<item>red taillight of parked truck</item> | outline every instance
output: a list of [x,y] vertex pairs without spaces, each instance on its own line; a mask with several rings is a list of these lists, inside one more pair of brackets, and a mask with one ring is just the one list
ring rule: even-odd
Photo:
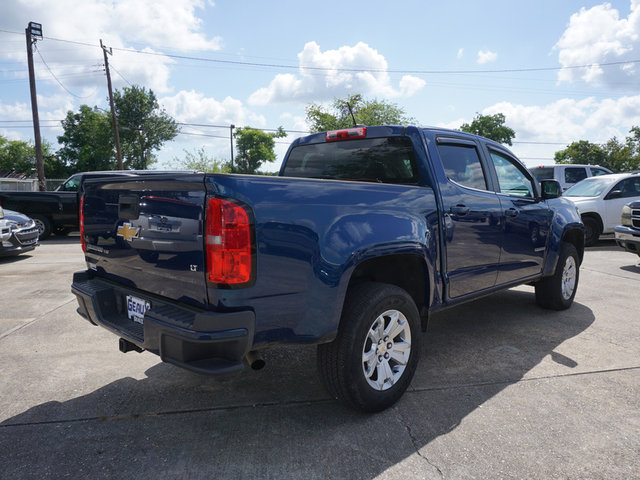
[[80,198],[79,207],[79,225],[81,245],[83,252],[86,252],[85,230],[84,227],[84,209],[85,197],[83,194]]
[[206,255],[207,277],[208,281],[217,285],[231,287],[245,286],[251,283],[254,276],[252,237],[252,230],[250,216],[243,206],[233,202],[219,198],[208,198],[206,216]]

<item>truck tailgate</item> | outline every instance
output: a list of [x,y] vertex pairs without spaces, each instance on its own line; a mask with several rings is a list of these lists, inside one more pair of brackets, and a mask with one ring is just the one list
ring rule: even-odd
[[86,183],[83,209],[86,244],[86,258],[89,269],[94,271],[96,276],[155,295],[203,307],[207,304],[203,232],[205,196],[204,175],[198,174],[177,175],[173,174],[91,181]]

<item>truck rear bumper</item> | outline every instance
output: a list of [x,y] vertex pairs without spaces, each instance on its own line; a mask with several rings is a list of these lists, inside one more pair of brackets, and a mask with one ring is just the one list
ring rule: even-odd
[[[196,309],[164,298],[152,296],[93,276],[87,271],[74,273],[72,289],[79,303],[78,313],[92,323],[103,327],[141,348],[157,354],[164,361],[201,374],[222,374],[241,370],[244,365],[243,359],[251,348],[255,330],[255,314],[251,311],[225,312],[213,312]],[[127,295],[132,295],[150,303],[151,307],[145,313],[141,324],[127,317]]]

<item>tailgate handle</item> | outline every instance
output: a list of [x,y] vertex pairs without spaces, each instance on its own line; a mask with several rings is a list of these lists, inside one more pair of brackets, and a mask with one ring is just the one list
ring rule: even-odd
[[139,219],[139,213],[140,201],[138,195],[120,195],[118,203],[118,214],[120,218],[131,220]]

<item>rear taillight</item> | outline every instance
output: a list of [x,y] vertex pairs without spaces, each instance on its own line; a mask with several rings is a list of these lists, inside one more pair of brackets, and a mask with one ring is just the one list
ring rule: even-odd
[[235,203],[218,198],[208,198],[206,217],[206,251],[207,279],[211,282],[221,286],[239,286],[250,283],[253,277],[253,258],[250,217],[247,211],[241,206]]
[[85,197],[83,194],[80,198],[79,209],[79,227],[80,233],[81,245],[83,252],[86,252],[85,229],[84,231],[84,209]]
[[358,127],[354,128],[340,130],[328,131],[326,134],[326,142],[345,140],[365,138],[366,136],[366,127]]

